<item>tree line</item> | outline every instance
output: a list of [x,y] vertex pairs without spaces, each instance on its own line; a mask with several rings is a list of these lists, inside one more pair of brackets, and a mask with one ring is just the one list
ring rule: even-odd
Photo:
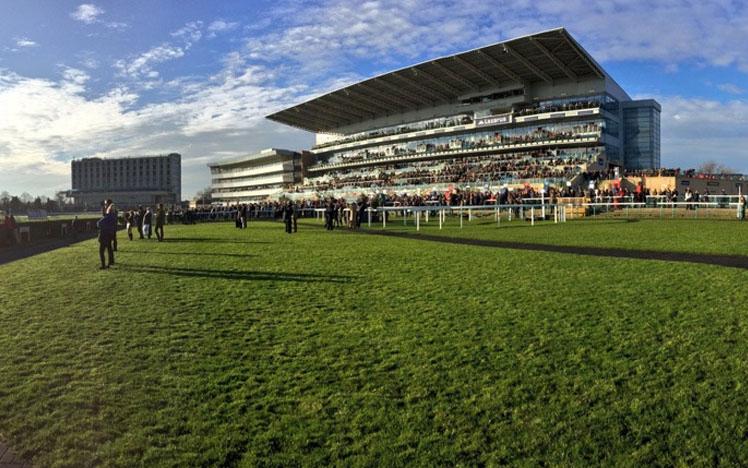
[[73,207],[64,192],[58,192],[53,199],[44,195],[34,196],[26,192],[19,195],[13,195],[6,191],[0,192],[0,210],[6,211],[10,211],[16,214],[20,214],[36,210],[45,210],[48,212],[55,212],[64,211]]

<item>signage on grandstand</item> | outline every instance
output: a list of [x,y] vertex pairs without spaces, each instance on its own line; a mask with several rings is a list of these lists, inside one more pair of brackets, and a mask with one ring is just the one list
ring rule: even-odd
[[511,122],[511,114],[503,114],[501,115],[495,115],[482,118],[476,118],[475,121],[476,126],[481,126],[502,124],[506,124]]

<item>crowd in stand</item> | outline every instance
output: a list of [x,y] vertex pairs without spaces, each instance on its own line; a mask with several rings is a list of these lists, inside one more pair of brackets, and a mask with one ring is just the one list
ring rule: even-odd
[[467,115],[459,115],[455,116],[442,118],[385,128],[372,131],[349,135],[344,138],[316,145],[315,149],[318,149],[330,146],[358,141],[385,136],[401,134],[418,131],[441,128],[445,128],[473,123],[473,119]]
[[331,172],[320,178],[307,178],[307,187],[316,191],[322,191],[353,187],[388,186],[451,183],[469,184],[490,181],[502,181],[544,178],[570,178],[584,171],[587,164],[595,161],[594,157],[544,157],[525,156],[514,159],[503,159],[490,156],[466,158],[380,166],[370,170],[341,170]]
[[325,191],[351,187],[392,186],[432,184],[443,183],[481,183],[487,181],[503,181],[507,183],[529,179],[550,178],[564,178],[569,179],[586,170],[589,164],[596,162],[600,153],[598,149],[534,151],[530,152],[484,155],[470,157],[423,161],[394,163],[367,168],[351,168],[326,172],[323,176],[306,178],[304,186],[291,188],[290,191],[301,192],[306,190]]
[[[331,146],[380,137],[394,135],[439,128],[446,128],[461,125],[471,124],[474,120],[471,116],[465,114],[456,116],[442,118],[390,127],[346,136],[340,139],[316,145],[315,150]],[[593,108],[605,105],[602,99],[583,99],[572,102],[562,103],[538,103],[526,107],[514,109],[512,114],[516,116],[523,116],[551,112],[558,112]]]
[[[663,169],[641,170],[625,170],[622,175],[628,177],[685,177],[708,180],[745,180],[745,176],[741,174],[725,174],[703,173],[696,169],[662,168]],[[616,174],[612,168],[611,170],[604,172],[600,172],[595,175],[596,180],[611,180],[616,178]]]
[[542,103],[533,105],[520,109],[515,110],[514,115],[519,116],[531,115],[535,114],[553,112],[561,112],[565,111],[585,109],[603,106],[605,103],[600,99],[590,99],[586,100],[581,100],[560,104],[548,103],[550,104]]
[[592,122],[592,123],[569,126],[561,126],[548,128],[544,127],[533,128],[523,133],[509,132],[496,132],[492,134],[478,137],[455,137],[440,143],[416,142],[405,142],[393,145],[381,146],[354,151],[349,151],[336,153],[320,166],[375,160],[396,156],[403,156],[461,150],[469,150],[500,147],[500,146],[543,141],[573,139],[583,134],[599,133],[603,130],[600,124]]

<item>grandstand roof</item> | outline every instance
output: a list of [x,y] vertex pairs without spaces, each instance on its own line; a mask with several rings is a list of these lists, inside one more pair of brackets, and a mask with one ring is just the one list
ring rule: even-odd
[[384,74],[353,84],[267,116],[268,119],[306,130],[322,133],[350,124],[420,108],[425,108],[456,101],[458,97],[485,90],[539,82],[595,77],[603,79],[607,76],[604,71],[564,28],[558,28],[431,60]]

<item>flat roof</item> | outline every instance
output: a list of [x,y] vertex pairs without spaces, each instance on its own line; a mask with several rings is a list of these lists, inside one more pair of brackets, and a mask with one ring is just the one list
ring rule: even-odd
[[608,75],[563,27],[501,42],[449,56],[434,59],[377,76],[336,90],[267,116],[271,120],[316,133],[333,133],[336,128],[389,115],[456,102],[459,97],[484,90],[526,85],[530,83],[596,77],[604,80]]

